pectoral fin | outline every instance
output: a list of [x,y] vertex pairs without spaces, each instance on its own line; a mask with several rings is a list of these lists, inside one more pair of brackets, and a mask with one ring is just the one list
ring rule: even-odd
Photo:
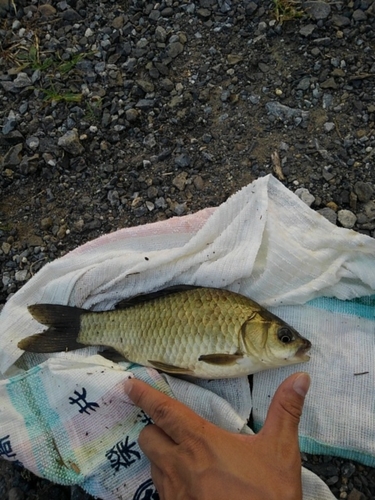
[[117,363],[126,361],[127,362],[129,361],[126,357],[115,350],[110,349],[106,349],[97,353],[101,355],[101,356],[110,361]]
[[148,360],[148,361],[153,367],[157,369],[168,373],[184,375],[194,375],[194,372],[186,368],[180,367],[157,361],[152,360]]
[[229,365],[233,364],[239,359],[243,358],[243,354],[222,354],[219,353],[215,354],[201,355],[198,360],[201,361],[205,362],[209,364],[218,365]]

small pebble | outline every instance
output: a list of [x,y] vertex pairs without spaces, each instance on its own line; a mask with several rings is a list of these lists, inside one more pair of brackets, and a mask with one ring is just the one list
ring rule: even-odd
[[355,214],[349,210],[343,209],[344,210],[339,210],[337,214],[338,220],[343,227],[345,228],[352,229],[354,226],[356,222],[357,218]]
[[18,487],[14,487],[10,489],[8,495],[8,500],[24,500],[25,498],[24,492],[19,488]]
[[324,125],[324,129],[326,132],[330,132],[335,129],[335,124],[332,122],[326,122]]

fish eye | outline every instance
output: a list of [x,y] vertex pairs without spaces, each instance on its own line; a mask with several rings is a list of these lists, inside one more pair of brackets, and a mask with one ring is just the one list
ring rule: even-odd
[[294,341],[294,336],[293,332],[289,329],[285,327],[283,327],[279,329],[277,334],[278,336],[278,338],[282,343],[287,344],[293,341]]

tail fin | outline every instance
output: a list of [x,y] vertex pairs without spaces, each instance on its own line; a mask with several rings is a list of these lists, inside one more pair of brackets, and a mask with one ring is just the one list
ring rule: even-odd
[[87,312],[86,310],[68,306],[52,304],[36,304],[28,307],[29,311],[36,320],[42,324],[49,326],[47,330],[39,334],[36,334],[25,338],[18,343],[18,347],[23,350],[30,352],[46,353],[75,350],[86,346],[78,342],[77,339],[80,329],[80,318],[81,314]]

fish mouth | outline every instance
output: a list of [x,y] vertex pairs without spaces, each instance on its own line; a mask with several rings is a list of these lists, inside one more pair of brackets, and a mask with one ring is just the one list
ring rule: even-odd
[[307,354],[310,349],[312,345],[311,342],[306,339],[305,340],[304,345],[300,346],[295,355],[298,358],[302,361],[308,361],[310,358],[311,357]]

